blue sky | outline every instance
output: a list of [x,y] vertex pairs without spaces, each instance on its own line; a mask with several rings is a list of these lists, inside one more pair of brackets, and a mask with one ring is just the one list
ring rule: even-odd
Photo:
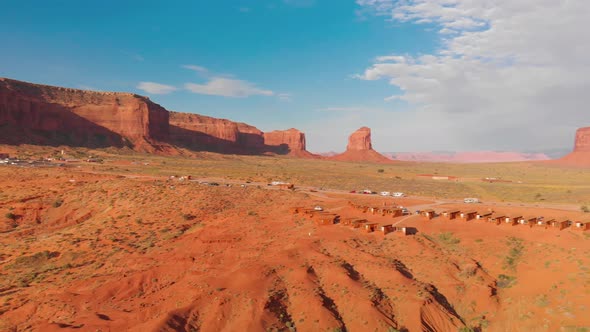
[[[0,14],[0,39],[4,46],[0,54],[0,76],[45,84],[110,91],[129,91],[146,95],[170,110],[203,114],[250,123],[265,131],[295,127],[307,132],[309,149],[313,151],[343,150],[350,132],[365,124],[373,128],[374,145],[383,151],[498,149],[510,149],[510,142],[500,143],[489,140],[496,130],[466,145],[462,135],[452,135],[456,121],[440,122],[454,116],[453,111],[467,105],[454,105],[449,101],[419,98],[434,93],[424,88],[427,82],[445,83],[442,77],[430,77],[441,60],[441,51],[456,51],[445,43],[458,36],[481,32],[468,25],[450,33],[441,29],[458,26],[432,18],[431,13],[419,13],[417,17],[394,16],[396,2],[389,0],[322,0],[118,1],[24,1],[3,2]],[[420,139],[425,131],[441,127],[449,130],[433,131],[431,144]],[[574,127],[573,120],[560,126],[562,134]],[[380,58],[389,55],[406,57],[403,61]],[[571,135],[550,147],[562,147]],[[514,149],[533,149],[532,144],[526,143]],[[452,22],[465,22],[465,17],[451,17]],[[429,55],[439,60],[431,62],[419,57]],[[490,17],[482,31],[495,24]],[[433,111],[432,107],[440,104],[448,108]],[[407,126],[416,126],[417,133],[407,130]],[[424,126],[425,119],[432,119],[433,123]],[[471,71],[478,75],[480,68],[475,67]],[[496,129],[509,131],[499,124]]]

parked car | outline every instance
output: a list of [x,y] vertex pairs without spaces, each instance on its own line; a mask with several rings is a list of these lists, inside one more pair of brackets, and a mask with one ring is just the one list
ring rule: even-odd
[[219,186],[219,183],[213,182],[209,183],[210,186]]
[[405,195],[404,193],[400,192],[395,192],[391,195],[394,197],[404,197]]
[[364,194],[372,194],[372,191],[368,189],[365,189],[361,192]]
[[323,211],[323,208],[320,206],[315,206],[314,209],[316,211]]
[[464,201],[464,203],[479,203],[479,199],[477,198],[465,198]]
[[382,196],[390,196],[390,192],[387,191],[383,191],[379,194]]
[[410,213],[408,209],[406,208],[402,208],[402,214],[405,215],[409,215]]
[[356,190],[352,190],[348,193],[354,193],[352,194],[356,193]]

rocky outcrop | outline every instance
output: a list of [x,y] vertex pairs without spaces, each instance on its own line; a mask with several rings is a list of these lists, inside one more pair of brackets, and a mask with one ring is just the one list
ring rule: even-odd
[[152,102],[149,98],[129,93],[99,92],[42,85],[0,78],[0,143],[16,145],[24,143],[44,145],[100,148],[109,147],[128,147],[138,151],[171,154],[186,153],[181,148],[192,151],[206,151],[237,154],[261,154],[266,153],[287,154],[299,157],[314,156],[305,150],[305,135],[298,130],[276,131],[265,134],[257,128],[247,124],[190,113],[169,112],[159,105]]
[[576,133],[574,148],[574,152],[590,152],[590,127],[586,127],[584,128],[579,128]]
[[328,158],[328,159],[340,161],[357,161],[361,162],[366,161],[366,162],[389,163],[393,161],[380,154],[372,148],[371,135],[371,130],[367,127],[362,127],[350,135],[348,141],[347,150],[343,153]]
[[287,130],[278,130],[266,133],[264,133],[264,142],[268,150],[269,150],[278,154],[286,154],[301,157],[313,157],[315,156],[306,150],[306,141],[305,134],[297,129],[292,128]]
[[371,136],[371,132],[370,128],[366,127],[362,127],[350,135],[347,147],[347,151],[355,151],[372,150]]
[[583,128],[579,128],[576,133],[573,152],[569,154],[557,161],[559,163],[573,166],[590,167],[590,127]]
[[129,147],[139,151],[151,152],[158,149],[159,144],[168,139],[168,112],[159,105],[152,102],[148,98],[129,93],[97,92],[28,83],[4,78],[0,78],[0,123],[2,133],[0,143],[16,144],[27,143],[35,144],[101,147],[115,146],[120,147]]

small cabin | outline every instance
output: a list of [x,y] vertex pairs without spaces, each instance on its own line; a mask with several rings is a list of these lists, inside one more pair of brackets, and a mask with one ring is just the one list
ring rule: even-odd
[[399,217],[403,216],[403,209],[399,208],[395,208],[391,209],[391,214],[393,218]]
[[378,224],[376,223],[369,223],[364,225],[364,230],[368,233],[373,232],[377,230]]
[[574,229],[584,231],[590,230],[590,222],[587,222],[577,221],[573,223]]
[[527,225],[531,228],[534,224],[535,225],[539,218],[537,217],[529,216],[527,217],[522,217],[518,220],[518,224],[523,225]]
[[351,222],[351,226],[354,228],[361,228],[362,226],[363,225],[368,222],[366,219],[356,219]]
[[483,212],[479,213],[476,215],[476,219],[481,220],[479,219],[487,220],[491,215],[492,217],[493,212],[491,211],[486,211],[488,212]]
[[382,225],[379,229],[383,234],[384,235],[394,232],[396,229],[397,228],[392,225]]
[[420,215],[421,215],[425,217],[430,220],[433,219],[436,215],[435,211],[432,209],[421,210]]
[[449,211],[444,211],[442,214],[444,217],[450,220],[455,219],[459,216],[460,212],[459,210],[447,210]]
[[417,229],[414,227],[397,227],[395,231],[405,236],[409,235],[413,235],[417,233]]
[[321,225],[332,225],[338,222],[339,220],[339,215],[327,213],[318,213],[315,219],[316,224]]
[[503,222],[505,222],[506,216],[501,214],[495,214],[497,215],[492,215],[488,218],[488,222],[493,223],[497,225],[499,225]]
[[519,221],[522,217],[521,215],[515,215],[511,216],[505,216],[503,223],[506,225],[511,225],[513,226],[518,225]]
[[556,220],[552,218],[547,218],[549,219],[537,219],[536,223],[534,225],[538,227],[542,227],[546,228],[552,223],[556,221]]
[[460,218],[466,221],[468,221],[476,218],[477,215],[477,211],[473,211],[474,210],[470,211],[462,212],[460,214]]
[[550,221],[547,225],[551,227],[560,230],[562,230],[570,226],[571,226],[572,222],[569,219],[565,218],[564,219],[554,220]]

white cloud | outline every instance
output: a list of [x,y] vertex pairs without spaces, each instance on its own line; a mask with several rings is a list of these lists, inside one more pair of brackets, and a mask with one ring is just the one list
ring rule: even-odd
[[214,77],[204,84],[186,83],[185,88],[191,92],[199,94],[214,95],[228,97],[247,97],[255,95],[270,96],[274,95],[274,91],[259,88],[254,84],[246,81],[224,77]]
[[177,88],[173,86],[161,84],[153,82],[140,82],[137,87],[137,89],[139,89],[151,94],[167,94],[177,90]]
[[278,93],[277,96],[279,100],[287,102],[291,102],[292,100],[292,95],[288,93]]
[[208,71],[208,69],[204,67],[196,65],[183,65],[182,68],[194,71],[200,73],[207,73]]
[[[536,149],[571,146],[574,128],[589,124],[587,108],[590,102],[590,39],[582,36],[590,16],[590,1],[517,0],[356,0],[361,9],[396,21],[417,24],[428,22],[438,25],[441,47],[437,52],[425,55],[394,54],[376,57],[375,64],[356,77],[366,80],[384,79],[401,90],[401,94],[385,98],[387,100],[402,100],[413,106],[414,111],[404,115],[405,128],[422,128],[427,131],[407,135],[418,138],[426,135],[438,145],[446,143],[446,148]],[[426,130],[424,123],[433,128]]]

